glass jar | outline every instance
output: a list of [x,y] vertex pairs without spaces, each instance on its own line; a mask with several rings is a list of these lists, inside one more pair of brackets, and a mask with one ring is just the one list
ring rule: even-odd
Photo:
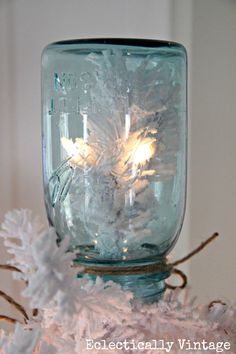
[[138,39],[110,39],[87,39],[64,41],[51,44],[45,48],[42,57],[42,104],[43,126],[43,161],[45,200],[49,223],[55,227],[59,240],[68,234],[71,239],[71,249],[76,253],[76,261],[92,270],[92,274],[101,274],[105,280],[110,279],[120,283],[126,289],[133,291],[136,297],[152,301],[157,300],[165,289],[164,280],[169,274],[168,270],[154,271],[153,265],[165,263],[165,257],[174,245],[181,230],[185,207],[186,181],[186,52],[183,46],[172,42]]

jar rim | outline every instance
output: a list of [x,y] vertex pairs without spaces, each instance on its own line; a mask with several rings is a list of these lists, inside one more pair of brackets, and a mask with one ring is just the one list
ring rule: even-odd
[[132,38],[108,37],[106,38],[102,37],[100,38],[90,38],[72,39],[57,41],[50,44],[48,45],[51,46],[63,45],[88,44],[93,44],[116,45],[123,46],[121,45],[140,47],[154,48],[163,47],[172,47],[181,49],[186,52],[186,50],[184,46],[180,43],[174,41],[154,39],[142,38]]

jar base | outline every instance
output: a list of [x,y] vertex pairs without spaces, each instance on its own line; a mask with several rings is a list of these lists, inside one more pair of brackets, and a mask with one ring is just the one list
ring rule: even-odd
[[164,280],[169,276],[169,272],[162,273],[158,272],[158,273],[143,274],[123,276],[104,276],[102,277],[104,281],[111,280],[121,285],[123,290],[132,292],[134,296],[134,301],[139,300],[145,303],[151,303],[159,301],[162,297],[166,289],[165,281]]

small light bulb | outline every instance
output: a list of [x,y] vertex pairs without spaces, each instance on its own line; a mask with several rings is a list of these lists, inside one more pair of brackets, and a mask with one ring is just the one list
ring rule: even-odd
[[66,151],[69,156],[75,156],[77,154],[77,150],[75,145],[72,140],[73,139],[68,139],[64,137],[63,138],[62,136],[61,141],[63,147]]
[[153,142],[147,142],[149,143],[140,144],[142,145],[138,146],[133,156],[133,161],[135,165],[143,164],[150,159],[153,155],[155,151],[155,149],[153,145]]
[[70,158],[69,164],[70,163],[73,167],[80,166],[85,167],[88,165],[93,166],[96,162],[97,157],[96,156],[96,151],[87,143],[82,139],[80,138],[76,138],[74,143],[72,139],[68,139],[62,136],[61,141],[62,145],[64,149]]

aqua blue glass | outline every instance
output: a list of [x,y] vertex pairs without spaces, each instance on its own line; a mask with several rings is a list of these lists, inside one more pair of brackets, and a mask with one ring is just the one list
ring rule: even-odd
[[172,42],[143,39],[84,39],[58,42],[46,46],[42,56],[42,108],[43,130],[43,164],[45,201],[49,223],[54,226],[60,241],[67,234],[71,238],[70,248],[75,252],[77,263],[99,270],[110,268],[109,272],[102,271],[102,275],[105,280],[111,279],[121,284],[123,288],[133,291],[136,298],[151,302],[159,299],[165,289],[164,281],[169,275],[168,271],[153,270],[153,265],[165,263],[165,259],[177,240],[183,221],[185,206],[186,184],[186,151],[187,129],[186,92],[186,51],[182,45]]

